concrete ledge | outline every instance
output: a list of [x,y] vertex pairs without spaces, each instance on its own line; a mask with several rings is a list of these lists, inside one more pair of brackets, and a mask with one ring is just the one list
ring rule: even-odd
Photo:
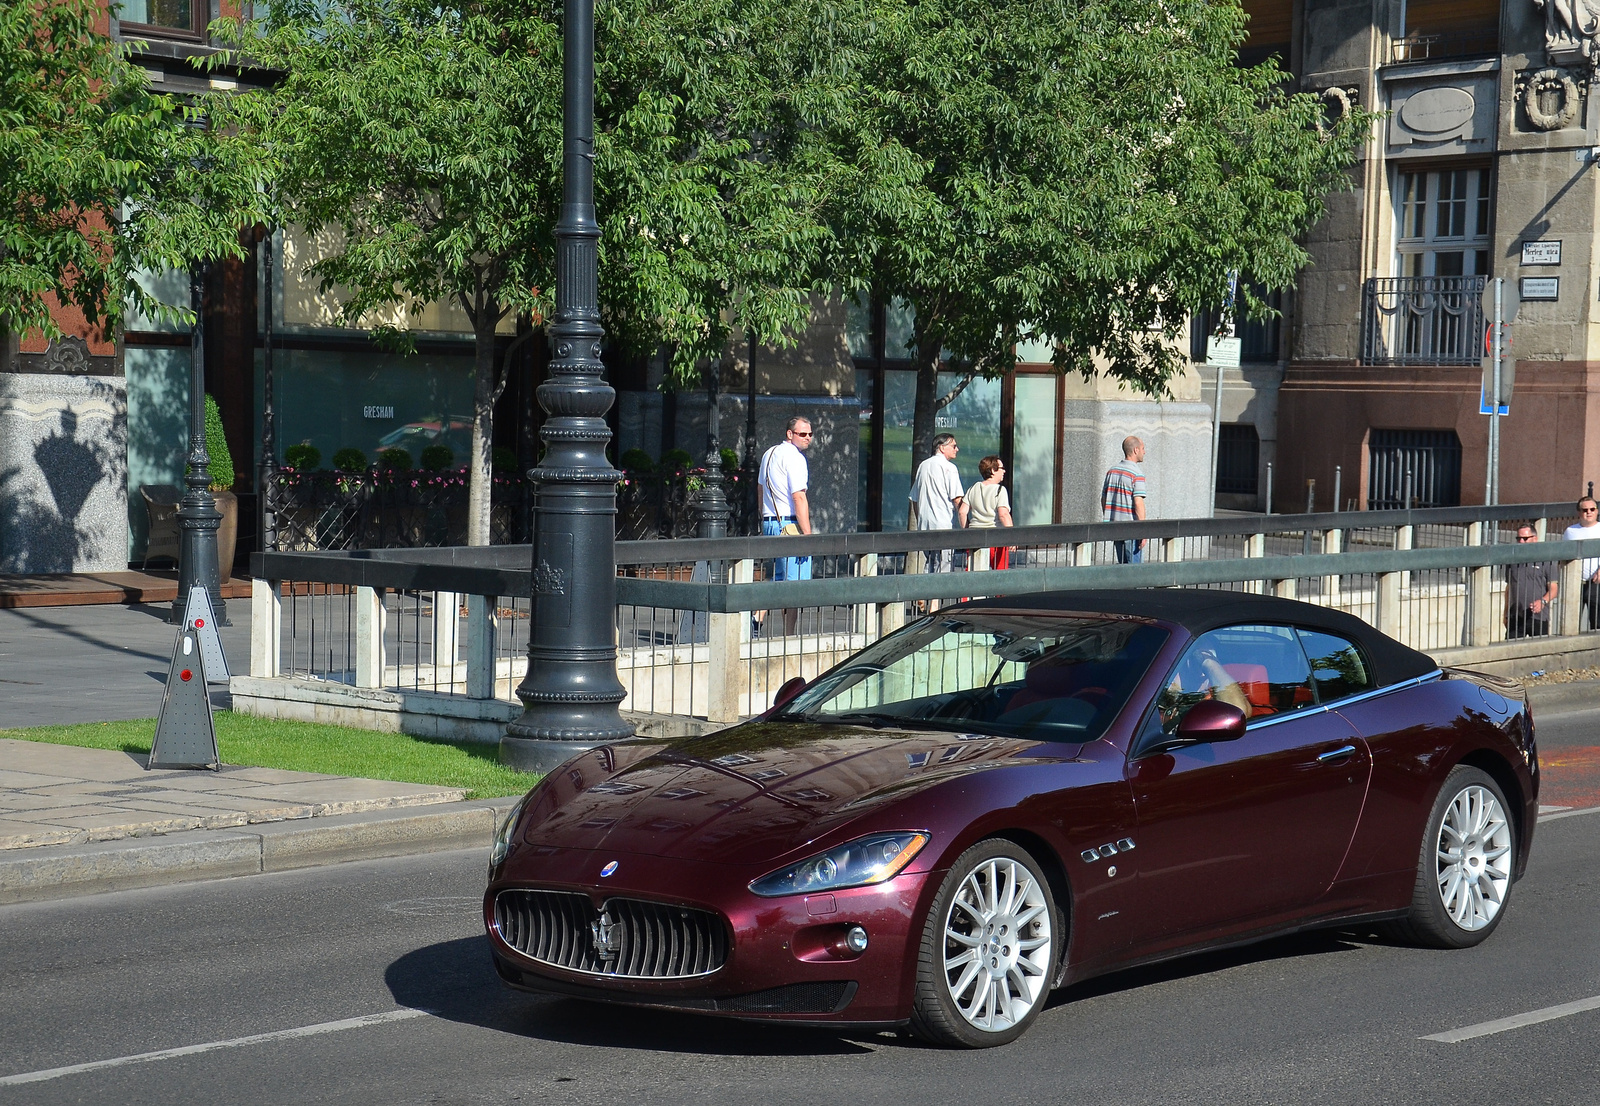
[[0,855],[0,904],[56,899],[148,886],[257,874],[363,859],[407,855],[489,845],[498,820],[516,800],[515,796],[391,812],[383,811],[264,825],[243,831],[191,831],[161,836],[92,844],[43,846]]
[[497,744],[507,723],[521,715],[521,705],[495,699],[474,699],[461,695],[356,687],[332,682],[305,679],[234,676],[229,685],[235,711],[267,718],[314,722],[457,741]]
[[[457,694],[353,687],[345,684],[300,678],[266,678],[235,675],[229,683],[233,710],[265,718],[315,722],[455,741],[498,744],[508,724],[523,713],[521,705],[498,699],[481,700]],[[637,736],[670,738],[701,735],[726,726],[687,716],[624,711],[622,716],[635,725]]]
[[1551,671],[1600,665],[1600,634],[1585,633],[1570,637],[1543,637],[1496,643],[1487,646],[1450,648],[1432,651],[1430,655],[1442,666],[1457,666],[1503,676],[1526,676],[1535,671]]

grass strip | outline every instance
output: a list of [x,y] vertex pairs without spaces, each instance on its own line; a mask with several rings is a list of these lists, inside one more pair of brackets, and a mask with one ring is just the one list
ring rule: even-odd
[[[223,763],[419,784],[469,788],[468,799],[524,794],[539,777],[517,772],[498,764],[496,745],[462,744],[404,734],[380,732],[316,723],[269,719],[217,710],[214,716],[220,754]],[[154,719],[0,730],[3,738],[148,754],[156,727]]]

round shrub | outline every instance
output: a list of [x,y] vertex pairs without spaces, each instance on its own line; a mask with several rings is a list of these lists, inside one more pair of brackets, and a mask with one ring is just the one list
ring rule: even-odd
[[393,470],[410,470],[413,466],[413,460],[409,452],[403,448],[397,447],[392,447],[383,450],[379,455],[378,463],[381,468]]
[[492,450],[491,461],[491,467],[494,472],[506,475],[517,475],[519,468],[518,460],[515,451],[505,447],[497,447]]
[[673,449],[663,454],[661,458],[661,468],[666,471],[682,471],[694,467],[694,459],[687,451],[680,449]]
[[284,451],[284,463],[297,471],[312,471],[318,469],[321,463],[321,452],[307,441],[300,443],[288,446]]
[[367,458],[363,451],[352,447],[348,447],[335,452],[332,461],[333,467],[337,470],[348,472],[357,472],[365,470],[367,466]]
[[454,456],[449,447],[439,443],[435,443],[425,447],[421,453],[420,466],[423,470],[436,472],[447,469],[453,466]]
[[720,452],[723,471],[730,474],[739,470],[740,466],[739,457],[734,449],[724,448]]
[[635,472],[649,472],[655,467],[654,462],[648,453],[642,449],[634,448],[626,451],[622,454],[620,463],[623,470]]

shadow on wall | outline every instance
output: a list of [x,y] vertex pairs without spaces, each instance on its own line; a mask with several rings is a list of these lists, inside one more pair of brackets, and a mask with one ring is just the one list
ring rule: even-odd
[[[37,404],[17,405],[24,419],[41,422],[53,416],[59,423],[51,432],[10,456],[0,475],[0,559],[0,572],[37,573],[72,572],[99,555],[103,528],[100,519],[86,517],[85,508],[99,485],[121,481],[121,465],[112,434],[95,433],[102,420],[110,421],[121,399],[115,387],[90,377],[87,397],[72,408],[41,412]],[[31,456],[31,465],[22,459]]]

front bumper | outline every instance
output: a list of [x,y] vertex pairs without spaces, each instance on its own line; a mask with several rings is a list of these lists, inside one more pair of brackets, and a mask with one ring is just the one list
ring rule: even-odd
[[[817,895],[762,898],[748,891],[748,881],[761,873],[718,865],[649,856],[533,848],[518,850],[493,874],[484,898],[484,919],[497,971],[510,986],[598,1000],[746,1018],[832,1024],[898,1024],[908,1019],[924,902],[931,872],[905,872],[884,884]],[[637,899],[713,911],[728,923],[728,951],[722,966],[703,976],[675,979],[628,977],[563,968],[518,951],[498,929],[494,900],[499,893],[517,887],[585,894],[597,911],[612,899]],[[844,932],[854,924],[867,929],[868,947],[854,955],[843,944]],[[609,860],[618,862],[614,875],[602,878],[598,873]]]

